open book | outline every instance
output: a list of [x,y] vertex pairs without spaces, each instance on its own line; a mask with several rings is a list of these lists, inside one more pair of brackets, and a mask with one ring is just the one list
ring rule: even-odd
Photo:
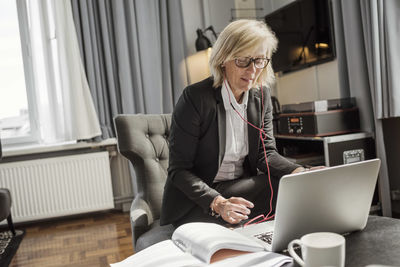
[[203,223],[195,222],[182,225],[175,230],[171,240],[166,240],[151,246],[137,253],[118,263],[111,264],[112,267],[124,267],[133,266],[137,267],[154,266],[203,266],[211,263],[211,266],[281,266],[286,263],[292,262],[292,258],[286,256],[271,252],[264,251],[264,247],[252,240],[236,232],[217,224],[211,223]]

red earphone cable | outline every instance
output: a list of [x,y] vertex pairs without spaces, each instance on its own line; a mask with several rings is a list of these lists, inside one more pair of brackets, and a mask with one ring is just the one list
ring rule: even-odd
[[[271,180],[269,166],[267,159],[266,149],[265,146],[264,141],[267,137],[267,135],[263,129],[264,127],[264,119],[262,122],[261,128],[259,128],[246,120],[234,107],[232,103],[226,82],[225,78],[224,81],[225,87],[228,93],[228,96],[230,104],[233,109],[239,116],[242,120],[251,126],[259,131],[259,136],[262,143],[263,147],[264,156],[267,168],[268,179],[271,192],[270,201],[270,208],[269,212],[266,216],[262,214],[259,215],[255,217],[243,225],[246,226],[252,224],[257,224],[268,220],[273,218],[275,214],[270,215],[272,211],[273,190]],[[264,112],[263,93],[262,84],[261,85],[261,91],[262,111],[262,115]],[[263,218],[257,222],[253,222],[260,218]]]

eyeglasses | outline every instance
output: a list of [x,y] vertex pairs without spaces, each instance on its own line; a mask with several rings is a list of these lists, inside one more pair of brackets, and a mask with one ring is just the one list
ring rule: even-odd
[[265,58],[261,58],[243,57],[239,57],[234,59],[236,66],[240,68],[246,68],[253,62],[254,62],[254,66],[259,69],[261,69],[265,68],[268,64],[270,60],[271,59]]

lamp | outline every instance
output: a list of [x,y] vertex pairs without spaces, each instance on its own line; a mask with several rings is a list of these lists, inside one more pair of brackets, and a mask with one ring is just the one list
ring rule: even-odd
[[196,30],[197,34],[197,38],[195,42],[196,50],[197,51],[205,50],[206,49],[210,47],[212,47],[212,45],[209,39],[203,34],[210,30],[215,38],[216,40],[217,38],[217,36],[213,28],[213,26],[210,26],[203,30],[199,29]]
[[210,75],[209,61],[211,53],[211,48],[210,48],[203,50],[199,51],[194,54],[187,57],[186,60],[187,68],[189,76],[190,82],[190,84],[192,84],[200,81],[210,76],[211,74]]

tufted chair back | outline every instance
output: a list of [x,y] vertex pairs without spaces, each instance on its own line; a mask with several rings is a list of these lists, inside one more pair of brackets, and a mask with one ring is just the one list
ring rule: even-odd
[[[118,146],[119,152],[129,160],[133,165],[136,177],[134,183],[137,193],[131,207],[131,218],[133,242],[136,251],[148,246],[154,241],[143,241],[141,245],[137,244],[138,238],[146,232],[153,228],[160,228],[159,223],[161,205],[164,187],[167,176],[168,159],[169,155],[168,139],[171,122],[171,114],[157,115],[135,114],[119,115],[114,118],[118,142]],[[154,235],[160,235],[160,230],[154,230],[150,239],[154,239]]]

